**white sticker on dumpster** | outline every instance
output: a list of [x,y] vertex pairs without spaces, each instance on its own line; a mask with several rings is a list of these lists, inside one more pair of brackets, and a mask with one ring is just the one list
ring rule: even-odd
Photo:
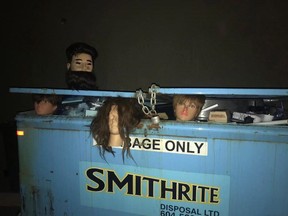
[[172,153],[187,154],[194,155],[207,156],[208,154],[208,144],[206,141],[188,140],[164,139],[152,138],[148,138],[130,137],[131,139],[131,149],[135,150],[156,151],[167,153]]

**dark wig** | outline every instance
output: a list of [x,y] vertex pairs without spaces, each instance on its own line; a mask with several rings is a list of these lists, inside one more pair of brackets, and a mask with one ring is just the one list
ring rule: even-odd
[[94,60],[97,58],[98,54],[97,50],[93,47],[85,43],[81,42],[76,42],[72,44],[66,49],[66,53],[67,61],[70,62],[71,62],[73,56],[80,53],[85,53],[91,55],[94,64]]

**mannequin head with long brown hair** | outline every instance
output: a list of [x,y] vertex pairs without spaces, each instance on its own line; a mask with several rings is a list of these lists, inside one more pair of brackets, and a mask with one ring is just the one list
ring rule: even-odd
[[122,146],[122,156],[124,161],[124,155],[128,156],[132,158],[130,151],[130,134],[133,129],[140,123],[141,119],[144,115],[141,109],[141,107],[137,102],[137,98],[127,98],[117,97],[115,98],[108,98],[99,109],[90,126],[91,133],[96,142],[99,147],[101,157],[105,159],[104,155],[106,151],[112,153],[114,156],[113,146]]

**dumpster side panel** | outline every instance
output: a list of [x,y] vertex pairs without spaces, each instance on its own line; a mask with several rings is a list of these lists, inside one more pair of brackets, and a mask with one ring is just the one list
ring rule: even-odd
[[243,215],[264,216],[282,216],[288,212],[288,200],[286,195],[288,191],[288,132],[285,127],[242,126],[201,123],[179,123],[172,121],[162,121],[159,128],[151,128],[150,122],[143,120],[143,128],[135,130],[132,135],[131,144],[133,158],[122,159],[121,148],[115,148],[115,157],[107,152],[104,159],[100,157],[98,147],[93,145],[93,140],[90,135],[89,126],[91,119],[82,120],[56,117],[34,118],[18,115],[18,130],[24,130],[24,136],[18,136],[19,145],[22,215],[135,215],[219,216],[238,216]]

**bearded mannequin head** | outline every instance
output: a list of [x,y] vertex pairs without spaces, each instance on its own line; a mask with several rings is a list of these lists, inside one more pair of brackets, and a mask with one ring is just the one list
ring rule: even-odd
[[66,82],[68,88],[78,90],[93,90],[97,89],[96,81],[96,77],[93,71],[94,67],[94,62],[98,55],[97,50],[93,47],[84,43],[78,42],[70,45],[66,50],[67,63]]

